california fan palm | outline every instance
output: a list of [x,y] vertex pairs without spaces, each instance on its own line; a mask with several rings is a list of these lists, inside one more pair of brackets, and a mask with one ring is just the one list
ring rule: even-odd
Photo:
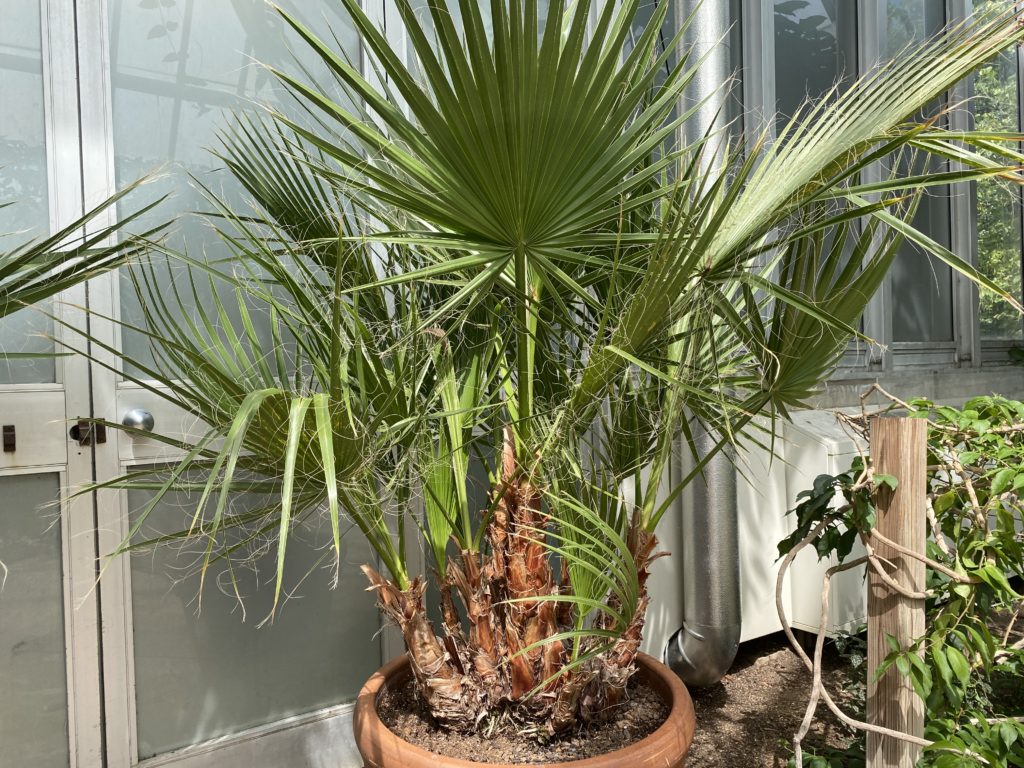
[[[134,270],[155,362],[137,361],[135,380],[202,419],[209,429],[174,468],[131,472],[115,485],[155,490],[123,549],[141,545],[137,533],[161,496],[178,488],[195,491],[187,535],[203,540],[202,573],[270,545],[277,553],[276,592],[280,597],[289,537],[301,522],[323,518],[336,561],[350,526],[369,539],[379,561],[364,568],[383,612],[402,629],[420,693],[436,719],[452,729],[475,729],[507,719],[538,733],[556,733],[613,715],[634,667],[648,601],[647,577],[659,551],[654,531],[682,487],[664,481],[672,447],[690,444],[694,428],[715,430],[723,444],[748,438],[755,414],[783,415],[807,402],[835,365],[904,237],[997,293],[970,265],[907,225],[923,188],[995,175],[1020,183],[1017,137],[965,134],[907,121],[986,60],[1024,37],[1020,24],[1008,14],[958,28],[793,118],[774,142],[722,132],[681,147],[678,128],[690,117],[680,98],[702,62],[674,55],[680,39],[658,46],[667,6],[661,3],[638,35],[640,1],[553,3],[541,20],[538,0],[493,0],[486,20],[475,0],[430,3],[420,11],[397,0],[415,61],[404,61],[354,0],[344,0],[371,64],[372,80],[282,10],[281,15],[335,76],[326,84],[275,71],[307,113],[305,121],[274,114],[240,119],[225,133],[219,154],[255,201],[255,210],[237,211],[209,195],[227,258],[212,266],[193,255],[166,252],[171,264],[187,265],[193,282],[224,280],[235,288],[231,311],[218,300],[187,315],[173,311],[158,264]],[[942,178],[890,176],[868,183],[864,171],[901,152],[931,153],[951,162]],[[409,573],[410,551],[422,545],[432,561],[440,622],[428,618],[426,573]],[[487,498],[474,500],[472,475],[487,472]],[[255,490],[267,503],[238,509],[234,499]]]

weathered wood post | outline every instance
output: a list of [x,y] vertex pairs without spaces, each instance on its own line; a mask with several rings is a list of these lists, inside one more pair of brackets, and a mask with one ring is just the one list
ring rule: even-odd
[[[882,484],[877,493],[877,530],[883,537],[924,555],[926,543],[926,456],[927,422],[922,419],[889,416],[873,417],[871,424],[871,455],[875,472],[893,476],[898,480],[895,492]],[[921,737],[924,729],[924,707],[909,681],[892,665],[877,682],[870,682],[875,670],[890,651],[885,635],[893,635],[904,646],[911,640],[925,634],[924,602],[902,596],[893,590],[869,566],[868,593],[868,669],[867,722]],[[907,742],[869,732],[867,736],[867,768],[913,768],[921,754],[921,748]],[[893,565],[887,572],[902,586],[913,591],[924,591],[925,565],[921,561],[897,553],[892,547],[879,545],[874,547],[876,554]]]

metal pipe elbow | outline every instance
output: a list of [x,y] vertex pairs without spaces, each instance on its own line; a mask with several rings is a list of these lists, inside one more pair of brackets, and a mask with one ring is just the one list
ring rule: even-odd
[[692,625],[684,622],[684,626],[671,637],[665,652],[665,663],[688,685],[694,687],[706,687],[718,683],[731,667],[737,653],[741,634],[740,623],[711,626]]

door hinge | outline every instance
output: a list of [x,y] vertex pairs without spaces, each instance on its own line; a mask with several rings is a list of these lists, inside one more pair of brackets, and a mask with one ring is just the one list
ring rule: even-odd
[[3,425],[2,430],[2,450],[6,453],[12,453],[16,451],[16,429],[15,425]]
[[76,424],[71,427],[69,431],[69,437],[81,446],[96,445],[106,443],[107,439],[107,430],[104,424],[95,423],[87,420],[79,420]]

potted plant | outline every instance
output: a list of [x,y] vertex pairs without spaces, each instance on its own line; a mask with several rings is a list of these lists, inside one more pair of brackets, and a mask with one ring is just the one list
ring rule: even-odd
[[[335,76],[328,84],[274,72],[308,111],[308,118],[238,116],[218,152],[256,203],[242,212],[210,192],[215,223],[229,257],[212,263],[158,246],[195,281],[224,281],[236,298],[181,314],[157,262],[133,270],[154,358],[123,374],[201,418],[209,429],[171,468],[131,471],[112,485],[154,490],[121,551],[143,544],[135,536],[162,495],[180,488],[197,492],[189,535],[205,541],[200,566],[247,556],[247,545],[271,538],[276,557],[275,608],[281,593],[290,534],[300,521],[322,517],[337,561],[349,524],[370,543],[379,561],[363,567],[381,610],[401,631],[408,653],[373,677],[356,705],[356,736],[367,766],[468,765],[466,760],[429,754],[381,726],[376,709],[380,691],[412,678],[417,704],[444,730],[522,733],[525,746],[618,718],[637,669],[676,718],[622,753],[578,764],[682,765],[693,727],[686,691],[660,664],[639,654],[658,524],[689,478],[667,485],[665,469],[676,444],[690,445],[694,423],[721,435],[720,447],[744,439],[761,413],[774,417],[805,404],[834,367],[905,237],[1018,307],[1019,303],[910,224],[917,200],[927,186],[999,175],[1020,182],[1016,137],[945,132],[936,121],[906,121],[993,55],[1022,39],[1024,30],[1009,12],[952,31],[791,118],[775,141],[714,133],[683,147],[675,137],[690,113],[678,105],[702,63],[657,50],[667,3],[641,25],[638,2],[551,4],[543,21],[537,0],[493,2],[486,22],[476,2],[434,3],[418,14],[407,0],[397,3],[416,61],[403,60],[354,0],[344,1],[373,66],[372,81],[284,11],[280,14]],[[956,162],[955,169],[935,176],[892,174],[871,183],[864,172],[894,155],[923,152]],[[409,551],[423,544],[431,573],[409,572]],[[237,511],[232,499],[255,490],[267,503]],[[487,498],[473,503],[472,472],[486,473]]]

